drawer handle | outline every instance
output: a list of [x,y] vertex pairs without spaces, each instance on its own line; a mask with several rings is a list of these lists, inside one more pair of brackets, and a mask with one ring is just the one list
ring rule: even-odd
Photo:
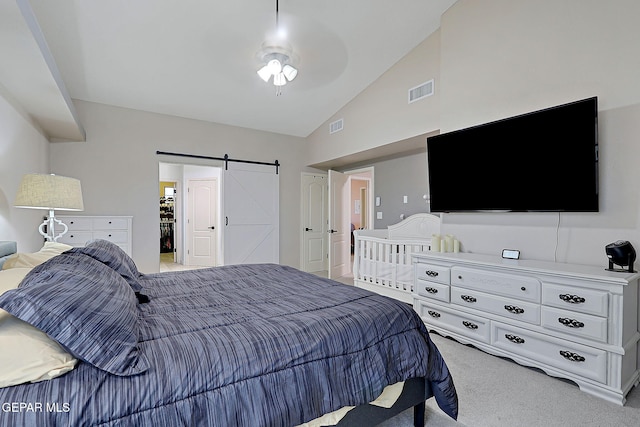
[[427,276],[432,277],[436,277],[440,274],[436,271],[430,270],[426,270],[425,273]]
[[434,288],[430,287],[425,287],[425,291],[429,293],[434,294],[438,293],[438,290]]
[[478,300],[475,297],[467,295],[461,295],[460,298],[466,302],[470,303],[474,303]]
[[525,340],[522,338],[518,336],[510,334],[505,334],[505,338],[512,342],[517,344],[521,344],[525,343]]
[[524,309],[521,308],[516,306],[510,305],[506,305],[505,304],[504,309],[514,314],[520,314],[524,313]]
[[441,316],[441,314],[435,311],[429,310],[428,313],[431,317],[436,318],[440,318]]
[[575,319],[563,318],[558,318],[558,322],[570,328],[581,328],[585,326],[584,323],[579,321]]
[[469,329],[474,330],[478,329],[478,325],[468,321],[464,321],[462,322],[465,327]]
[[583,303],[586,301],[585,298],[576,295],[566,294],[560,294],[559,297],[562,300],[569,303],[576,304]]
[[584,362],[586,359],[582,356],[576,353],[561,350],[560,352],[559,350],[559,354],[566,359],[573,362]]

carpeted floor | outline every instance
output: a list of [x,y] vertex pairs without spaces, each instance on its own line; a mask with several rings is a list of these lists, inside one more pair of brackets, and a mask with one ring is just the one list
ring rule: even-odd
[[[571,382],[551,377],[540,371],[521,366],[509,360],[493,356],[432,333],[432,338],[442,353],[452,374],[458,391],[460,412],[457,423],[443,414],[431,398],[427,404],[426,425],[430,427],[495,427],[506,426],[529,427],[585,427],[589,426],[606,427],[640,426],[640,388],[636,387],[628,394],[626,406],[620,406],[582,392],[576,385]],[[407,411],[380,425],[384,427],[411,427],[413,421],[411,411]]]

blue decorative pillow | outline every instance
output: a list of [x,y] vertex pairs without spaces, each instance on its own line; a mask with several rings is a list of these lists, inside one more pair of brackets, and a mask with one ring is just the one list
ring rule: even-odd
[[106,240],[96,239],[91,241],[84,247],[73,248],[71,251],[82,253],[95,259],[108,266],[120,274],[129,284],[134,291],[139,292],[142,288],[138,279],[141,275],[138,270],[133,260],[117,245]]
[[20,319],[40,329],[60,344],[76,357],[112,374],[126,376],[141,373],[148,369],[148,362],[138,349],[138,337],[139,333],[137,299],[129,284],[114,270],[86,255],[78,253],[66,252],[34,268],[23,280],[18,288],[6,292],[0,296],[0,307]]

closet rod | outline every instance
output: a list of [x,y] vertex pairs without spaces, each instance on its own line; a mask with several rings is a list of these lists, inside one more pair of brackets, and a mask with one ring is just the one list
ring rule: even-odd
[[219,160],[225,162],[225,170],[229,169],[228,168],[228,162],[233,162],[253,164],[267,165],[276,167],[276,174],[278,174],[280,164],[278,160],[273,163],[264,162],[248,160],[235,159],[229,158],[228,154],[225,154],[223,158],[217,157],[198,155],[178,153],[160,151],[156,151],[156,155],[166,155],[182,157],[198,158],[202,159]]

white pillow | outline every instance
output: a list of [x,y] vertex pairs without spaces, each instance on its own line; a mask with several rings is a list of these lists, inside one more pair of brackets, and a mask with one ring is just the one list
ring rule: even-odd
[[[0,388],[27,382],[34,382],[51,379],[61,375],[73,369],[77,363],[77,359],[68,353],[55,341],[38,329],[0,309]],[[13,269],[0,271],[0,295],[6,291],[17,287],[24,277],[30,270],[30,268],[11,268]]]
[[32,268],[72,248],[72,246],[61,243],[53,242],[45,242],[44,246],[37,252],[33,253],[16,253],[7,258],[1,270],[6,270],[14,268]]
[[32,268],[12,268],[12,269],[0,271],[0,295],[1,295],[8,290],[17,288],[22,280],[31,269]]
[[27,382],[35,382],[52,379],[73,369],[78,361],[68,353],[55,341],[48,337],[45,333],[0,309],[0,365],[0,388]]

